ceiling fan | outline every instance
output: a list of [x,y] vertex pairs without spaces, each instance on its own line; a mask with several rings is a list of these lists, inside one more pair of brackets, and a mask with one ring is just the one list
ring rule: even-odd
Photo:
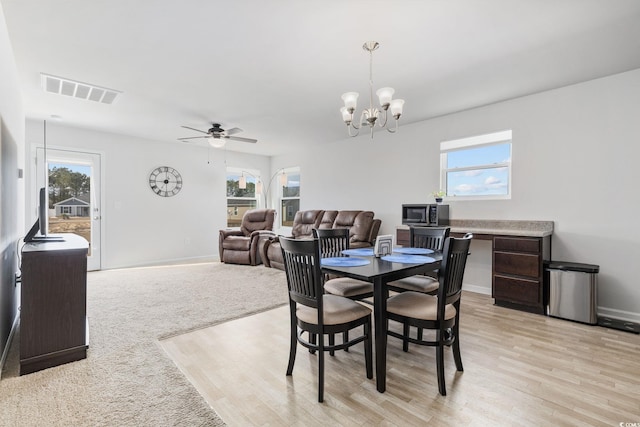
[[201,138],[207,138],[210,145],[217,148],[223,147],[225,144],[227,139],[237,141],[252,143],[256,143],[257,139],[254,139],[232,136],[243,131],[237,127],[226,130],[221,128],[221,125],[217,123],[212,123],[212,127],[208,131],[204,131],[186,126],[181,126],[181,127],[199,132],[206,135],[201,136],[178,138],[178,140],[189,142],[189,140]]

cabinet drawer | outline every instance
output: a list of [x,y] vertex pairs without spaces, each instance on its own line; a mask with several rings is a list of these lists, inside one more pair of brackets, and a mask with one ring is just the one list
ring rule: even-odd
[[493,299],[529,305],[539,305],[541,302],[541,289],[540,282],[535,280],[520,279],[498,275],[495,275],[493,279]]
[[503,273],[536,278],[540,277],[540,266],[541,264],[540,255],[519,253],[501,252],[495,251],[493,256],[494,268],[494,273]]
[[510,251],[519,252],[540,253],[540,239],[534,238],[523,238],[501,237],[494,237],[494,251]]

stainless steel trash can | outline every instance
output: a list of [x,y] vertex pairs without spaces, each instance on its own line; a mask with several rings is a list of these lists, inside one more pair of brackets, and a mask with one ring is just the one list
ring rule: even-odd
[[597,275],[600,267],[596,265],[556,261],[545,263],[545,275],[548,281],[548,315],[589,324],[597,324]]

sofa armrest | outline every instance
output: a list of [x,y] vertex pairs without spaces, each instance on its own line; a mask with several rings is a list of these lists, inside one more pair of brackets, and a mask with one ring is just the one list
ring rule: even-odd
[[224,250],[223,245],[223,241],[229,236],[244,236],[244,234],[241,230],[237,229],[223,229],[219,230],[219,257],[221,262],[223,259],[223,254]]
[[264,258],[262,256],[269,244],[271,239],[276,237],[276,235],[273,231],[267,230],[255,230],[250,235],[250,258],[252,262],[252,265],[257,265],[261,263]]
[[220,235],[221,239],[223,239],[229,236],[244,236],[244,233],[239,229],[221,229],[220,231]]

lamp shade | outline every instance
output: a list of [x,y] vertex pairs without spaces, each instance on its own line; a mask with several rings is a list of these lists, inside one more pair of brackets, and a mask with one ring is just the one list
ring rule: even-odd
[[255,190],[256,194],[262,194],[263,186],[262,181],[257,181],[255,186]]
[[351,112],[355,110],[357,105],[357,101],[359,94],[356,92],[348,92],[343,94],[341,98],[344,102],[344,107]]
[[392,117],[393,115],[396,119],[402,114],[403,108],[404,100],[400,99],[396,99],[391,101],[390,106]]
[[246,189],[246,178],[243,174],[239,179],[239,188],[242,189]]
[[394,93],[395,92],[393,88],[387,87],[377,89],[376,94],[379,98],[380,105],[383,106],[389,105],[392,99],[392,97]]
[[226,139],[220,138],[216,138],[209,136],[207,138],[209,145],[215,148],[219,148],[223,147],[226,143]]
[[280,182],[281,186],[286,186],[288,182],[288,178],[286,173],[283,172],[280,176]]

